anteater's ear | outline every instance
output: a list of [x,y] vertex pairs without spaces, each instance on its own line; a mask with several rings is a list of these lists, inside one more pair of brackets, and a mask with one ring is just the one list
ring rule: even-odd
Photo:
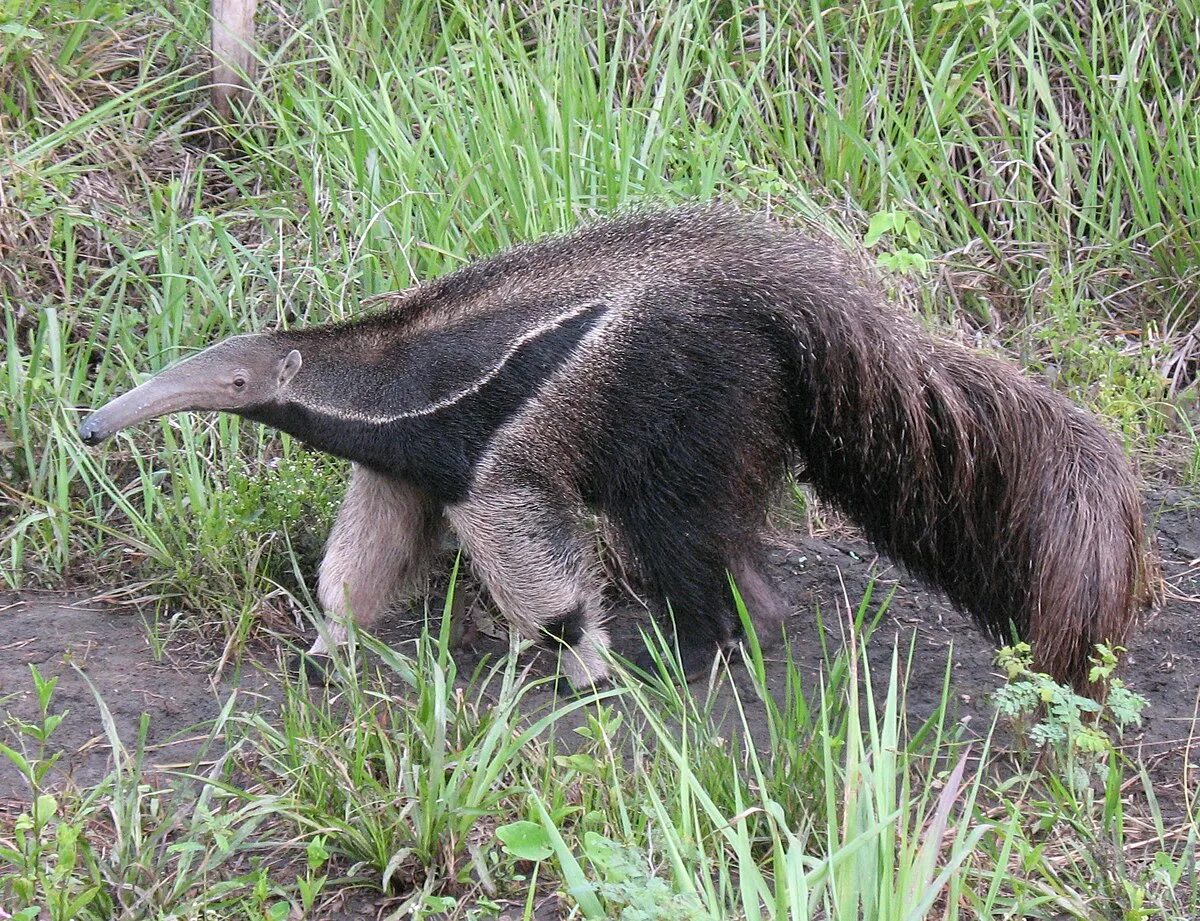
[[279,362],[277,382],[279,387],[287,385],[299,370],[302,364],[302,357],[299,350],[293,349]]

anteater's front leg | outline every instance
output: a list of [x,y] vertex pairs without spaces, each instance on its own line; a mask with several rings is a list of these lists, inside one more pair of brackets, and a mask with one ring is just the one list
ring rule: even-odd
[[308,653],[315,655],[328,654],[327,642],[337,644],[345,641],[348,616],[361,626],[370,626],[396,597],[419,586],[425,579],[443,527],[441,509],[421,491],[405,483],[380,475],[360,465],[353,465],[349,487],[332,530],[318,576],[318,599],[329,617],[325,635],[319,636]]
[[577,688],[599,683],[609,676],[603,653],[609,642],[603,618],[601,571],[594,544],[580,521],[579,511],[544,487],[475,484],[467,501],[446,511],[468,554],[474,569],[509,622],[524,636],[559,650],[562,673]]

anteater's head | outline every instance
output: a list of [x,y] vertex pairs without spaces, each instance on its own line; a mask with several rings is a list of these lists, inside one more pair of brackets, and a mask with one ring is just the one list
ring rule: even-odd
[[221,342],[168,368],[132,390],[114,399],[84,419],[80,427],[80,436],[85,443],[97,444],[122,429],[178,411],[201,410],[249,413],[276,405],[285,399],[287,390],[302,364],[301,353],[285,338],[269,334],[236,336]]

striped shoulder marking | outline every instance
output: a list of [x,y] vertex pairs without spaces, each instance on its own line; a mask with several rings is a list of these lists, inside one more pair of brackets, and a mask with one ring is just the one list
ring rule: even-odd
[[385,425],[409,419],[429,417],[453,407],[480,391],[499,375],[524,346],[591,312],[597,312],[597,320],[579,339],[572,351],[597,339],[613,317],[613,308],[603,301],[589,301],[572,308],[519,336],[497,362],[467,387],[426,406],[397,413],[377,414],[347,409],[307,398],[296,401],[310,411],[334,418],[375,425]]

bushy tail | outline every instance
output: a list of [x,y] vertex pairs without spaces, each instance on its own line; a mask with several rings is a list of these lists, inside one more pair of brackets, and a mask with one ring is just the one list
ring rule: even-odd
[[793,411],[796,441],[818,494],[846,510],[876,543],[917,574],[944,589],[953,602],[970,612],[997,640],[1010,641],[1014,631],[1033,645],[1036,666],[1060,681],[1089,692],[1089,659],[1096,643],[1124,642],[1138,611],[1154,598],[1161,580],[1144,527],[1137,478],[1121,447],[1093,416],[1007,364],[925,334],[909,321],[891,314],[870,289],[848,286],[840,269],[813,285],[810,265],[791,320],[798,343]]

